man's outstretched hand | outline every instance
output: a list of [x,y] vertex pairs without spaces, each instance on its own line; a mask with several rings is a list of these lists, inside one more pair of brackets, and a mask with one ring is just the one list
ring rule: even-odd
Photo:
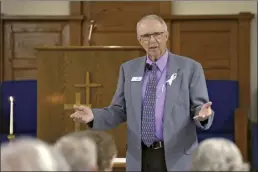
[[212,110],[211,108],[212,102],[208,102],[208,103],[203,104],[200,111],[199,110],[199,114],[193,117],[195,118],[192,118],[200,121],[204,121],[208,119],[212,114]]
[[75,111],[74,113],[70,115],[70,119],[71,117],[74,121],[82,123],[87,123],[91,122],[94,118],[93,113],[91,109],[89,107],[80,105],[81,106],[74,105],[74,109]]

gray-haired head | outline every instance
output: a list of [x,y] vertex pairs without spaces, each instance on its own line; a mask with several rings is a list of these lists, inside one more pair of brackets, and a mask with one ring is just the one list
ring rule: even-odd
[[153,61],[153,62],[158,60],[166,51],[167,47],[167,43],[169,35],[166,23],[165,22],[162,18],[156,15],[152,14],[153,15],[149,15],[145,16],[139,20],[136,27],[137,31],[137,38],[140,44],[144,49],[149,59]]
[[163,25],[164,29],[165,33],[166,32],[168,31],[166,23],[160,16],[153,14],[149,15],[147,15],[143,17],[138,21],[136,26],[137,36],[139,36],[138,29],[140,24],[144,21],[149,20],[153,20],[157,21],[161,24]]
[[70,167],[65,160],[62,155],[51,146],[39,140],[27,137],[23,137],[25,138],[20,138],[10,143],[6,143],[1,146],[1,171],[69,171]]
[[116,158],[118,151],[117,153],[117,148],[114,140],[112,136],[109,134],[103,131],[96,130],[92,130],[88,129],[87,131],[83,131],[72,133],[70,135],[71,137],[78,138],[88,138],[92,140],[93,140],[97,147],[97,162],[98,170],[103,171],[112,171],[113,163],[115,158]]
[[97,151],[96,144],[91,139],[83,137],[79,138],[80,137],[75,138],[70,135],[66,135],[57,140],[57,141],[54,145],[55,148],[62,153],[66,160],[70,166],[72,171],[79,171],[96,170],[97,168]]
[[229,140],[222,138],[211,138],[213,139],[208,139],[201,142],[197,150],[196,151],[193,155],[192,169],[190,170],[197,171],[249,171],[250,169],[249,164],[243,162],[242,154],[238,148],[234,143]]

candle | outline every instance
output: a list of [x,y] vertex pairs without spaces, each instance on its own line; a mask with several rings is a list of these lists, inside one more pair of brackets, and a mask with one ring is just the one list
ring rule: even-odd
[[10,119],[9,134],[12,135],[13,133],[13,102],[14,100],[12,96],[9,97],[10,105]]

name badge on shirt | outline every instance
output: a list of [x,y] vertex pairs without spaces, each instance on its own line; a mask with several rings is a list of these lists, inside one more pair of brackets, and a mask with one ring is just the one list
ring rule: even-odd
[[142,79],[142,77],[132,77],[131,81],[141,81]]

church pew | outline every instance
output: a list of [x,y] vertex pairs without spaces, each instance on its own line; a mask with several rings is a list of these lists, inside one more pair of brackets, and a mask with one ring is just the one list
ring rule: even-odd
[[218,137],[222,137],[230,140],[234,142],[235,142],[235,112],[239,106],[239,94],[238,85],[237,81],[217,80],[207,80],[207,85],[209,97],[213,104],[212,103],[212,108],[215,112],[215,115],[213,123],[210,129],[205,131],[198,129],[197,128],[198,136],[198,141],[201,142],[206,139],[211,138]]
[[[7,81],[2,84],[2,93],[1,97],[3,105],[3,115],[9,127],[9,104],[8,97],[13,95],[15,100],[14,105],[14,131],[17,136],[23,135],[36,136],[37,131],[37,82],[34,80],[29,80],[25,81]],[[235,142],[235,111],[238,107],[238,100],[239,102],[238,93],[238,83],[235,81],[207,80],[208,93],[211,101],[213,102],[212,108],[214,109],[215,113],[214,123],[210,129],[206,131],[202,131],[197,128],[199,142],[205,139],[213,137],[224,137],[229,139]],[[1,140],[6,142],[7,138],[8,132],[6,132],[1,134]]]
[[[210,99],[213,103],[212,107],[215,112],[215,116],[213,124],[211,128],[207,131],[202,131],[198,129],[198,138],[199,142],[205,139],[212,137],[224,137],[229,139],[235,142],[234,131],[234,113],[238,106],[238,85],[236,81],[207,80],[208,92]],[[37,111],[37,84],[35,80],[30,80],[26,81],[7,81],[2,84],[2,89],[3,93],[1,97],[3,105],[3,114],[5,119],[9,124],[9,104],[8,97],[13,95],[15,99],[14,114],[14,132],[18,135],[27,135],[36,136],[36,126],[37,121],[36,117]],[[7,132],[5,132],[3,136],[5,140],[6,138]]]
[[[213,123],[210,129],[205,131],[197,129],[198,135],[198,141],[201,142],[206,139],[211,138],[222,137],[230,140],[236,143],[237,146],[239,147],[243,154],[244,159],[248,161],[249,157],[247,154],[248,148],[248,142],[251,142],[248,138],[248,122],[249,124],[248,115],[248,109],[242,108],[244,107],[239,107],[240,102],[239,93],[239,84],[237,81],[221,80],[208,80],[207,83],[209,98],[213,103],[211,108],[215,111],[215,115]],[[251,150],[252,154],[256,152],[254,146]]]
[[7,137],[9,133],[9,119],[10,109],[9,96],[14,96],[14,125],[13,130],[16,137],[23,136],[29,136],[36,137],[37,121],[37,84],[36,80],[27,80],[25,81],[6,81],[1,84],[1,113],[2,125],[4,122],[5,126],[1,126],[1,143],[8,141]]

